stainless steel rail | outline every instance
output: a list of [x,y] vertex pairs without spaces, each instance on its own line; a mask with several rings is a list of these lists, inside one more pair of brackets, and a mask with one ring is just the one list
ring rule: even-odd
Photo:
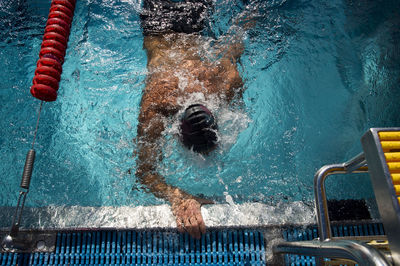
[[387,260],[385,256],[374,248],[360,242],[348,240],[338,240],[332,241],[328,240],[324,241],[315,240],[313,241],[309,241],[287,242],[281,243],[273,247],[273,252],[276,254],[299,254],[309,256],[317,256],[317,258],[339,258],[352,260],[363,266],[388,266],[393,264]]
[[[400,254],[397,250],[399,241],[399,230],[397,225],[399,216],[399,210],[398,199],[392,186],[388,191],[388,184],[393,186],[393,180],[387,167],[384,154],[382,150],[379,137],[377,132],[384,131],[400,131],[400,128],[388,128],[386,129],[371,129],[362,137],[362,142],[365,153],[362,153],[345,163],[328,165],[324,166],[318,170],[314,177],[314,191],[316,203],[317,217],[318,227],[320,236],[318,240],[297,242],[288,242],[282,243],[274,247],[274,253],[290,253],[317,256],[317,264],[323,264],[323,258],[336,258],[349,259],[355,261],[361,265],[400,265]],[[369,172],[373,182],[373,186],[384,225],[387,233],[388,244],[391,250],[387,257],[376,249],[361,242],[336,238],[332,239],[325,184],[326,179],[329,175],[338,174],[365,173]],[[394,202],[394,206],[389,212],[387,206],[391,206]],[[368,169],[366,156],[368,159],[369,169]],[[387,182],[384,181],[386,176]]]
[[369,171],[366,165],[365,155],[362,153],[347,162],[340,164],[336,164],[328,165],[324,166],[318,170],[314,177],[314,191],[316,203],[317,216],[318,228],[319,226],[320,242],[331,238],[332,236],[328,211],[325,183],[326,178],[330,175],[336,174],[359,173],[364,173]]
[[[396,190],[395,181],[391,176],[399,173],[396,167],[392,168],[388,165],[398,164],[400,161],[396,159],[386,159],[386,155],[390,157],[390,154],[399,154],[400,151],[395,144],[393,148],[387,148],[384,151],[383,144],[388,142],[393,144],[400,143],[400,128],[371,128],[362,136],[361,140],[362,146],[368,162],[369,174],[371,178],[371,182],[374,192],[376,201],[386,235],[388,239],[391,255],[395,265],[400,265],[400,210],[399,199]],[[394,134],[394,137],[388,137],[387,133]]]

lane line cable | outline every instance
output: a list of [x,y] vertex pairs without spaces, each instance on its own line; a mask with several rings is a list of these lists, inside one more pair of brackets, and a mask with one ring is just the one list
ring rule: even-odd
[[15,251],[15,248],[19,249],[23,249],[25,245],[24,243],[19,243],[12,238],[17,238],[18,234],[24,207],[26,201],[26,197],[29,191],[30,183],[32,175],[35,157],[36,151],[35,153],[34,147],[36,140],[38,130],[39,126],[40,117],[43,105],[43,100],[40,103],[34,134],[31,148],[28,152],[26,158],[21,181],[20,186],[21,190],[20,190],[16,208],[13,215],[12,224],[8,235],[3,239],[2,244],[2,248],[7,251]]

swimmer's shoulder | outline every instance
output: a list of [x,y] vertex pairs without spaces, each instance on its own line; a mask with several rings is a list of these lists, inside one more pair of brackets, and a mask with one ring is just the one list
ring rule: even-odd
[[150,109],[159,114],[165,116],[170,116],[176,114],[179,110],[179,106],[177,102],[177,97],[173,90],[164,90],[161,88],[156,89],[155,87],[148,89],[143,94],[141,106],[146,109]]

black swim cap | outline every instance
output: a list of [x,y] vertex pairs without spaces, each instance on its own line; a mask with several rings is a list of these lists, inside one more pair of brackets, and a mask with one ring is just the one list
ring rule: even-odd
[[217,142],[217,136],[215,131],[217,130],[217,125],[215,120],[210,110],[203,105],[199,104],[195,104],[189,106],[185,111],[183,116],[181,120],[180,129],[182,136],[182,140],[184,145],[190,149],[193,149],[193,151],[202,153],[210,150],[216,146]]

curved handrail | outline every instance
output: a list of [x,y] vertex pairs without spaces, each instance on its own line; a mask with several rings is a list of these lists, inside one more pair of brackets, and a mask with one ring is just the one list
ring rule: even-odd
[[277,254],[281,253],[298,254],[309,256],[315,256],[321,258],[325,257],[328,258],[339,258],[352,260],[363,266],[388,266],[392,265],[383,254],[376,250],[376,249],[358,241],[344,240],[328,240],[324,241],[315,240],[311,241],[285,242],[273,247],[273,252]]
[[328,176],[334,174],[359,173],[364,173],[369,171],[366,165],[365,155],[362,153],[347,162],[340,164],[336,164],[328,165],[324,166],[317,171],[314,177],[314,189],[315,199],[317,214],[317,218],[318,226],[319,230],[320,240],[323,241],[332,237],[328,212],[327,200],[326,196],[325,181]]

